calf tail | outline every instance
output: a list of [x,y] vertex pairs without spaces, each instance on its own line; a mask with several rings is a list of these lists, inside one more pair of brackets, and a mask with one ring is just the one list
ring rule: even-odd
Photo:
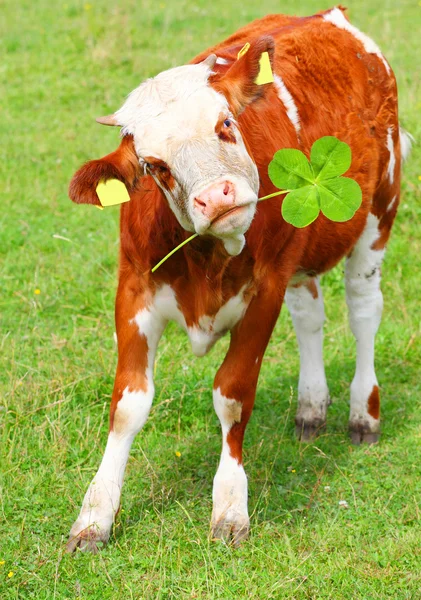
[[406,161],[411,151],[412,145],[415,142],[414,137],[400,126],[399,127],[399,131],[401,151],[402,163]]

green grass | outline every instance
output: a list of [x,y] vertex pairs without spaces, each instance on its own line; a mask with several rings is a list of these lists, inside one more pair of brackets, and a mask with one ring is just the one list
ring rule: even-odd
[[[56,2],[22,0],[2,3],[0,85],[2,114],[0,160],[3,211],[0,216],[1,324],[1,392],[0,599],[113,599],[168,598],[418,599],[421,595],[420,514],[421,479],[420,340],[420,151],[416,146],[404,174],[402,204],[384,265],[385,310],[377,342],[377,372],[382,388],[382,438],[378,446],[353,448],[347,438],[348,399],[355,358],[354,343],[347,326],[341,265],[325,277],[327,374],[334,402],[329,411],[328,432],[311,445],[298,445],[293,436],[298,366],[297,346],[288,314],[283,311],[264,361],[255,410],[246,434],[245,465],[249,478],[252,536],[239,551],[208,540],[212,481],[219,457],[220,434],[211,399],[212,379],[228,345],[225,339],[205,359],[193,359],[184,336],[175,326],[168,327],[159,349],[156,377],[157,397],[149,421],[133,446],[123,494],[123,506],[110,543],[101,555],[64,555],[64,543],[88,484],[99,463],[107,436],[107,415],[116,361],[113,318],[118,242],[118,210],[103,211],[72,205],[67,197],[68,180],[83,161],[101,156],[117,147],[118,132],[95,125],[93,117],[116,110],[126,94],[145,77],[181,63],[250,20],[271,11],[310,14],[330,5],[324,1],[243,0],[239,3],[190,1]],[[352,21],[377,40],[393,67],[399,82],[401,120],[405,127],[421,140],[419,61],[420,2],[358,0],[350,3]],[[338,507],[341,499],[348,501],[349,509]]]

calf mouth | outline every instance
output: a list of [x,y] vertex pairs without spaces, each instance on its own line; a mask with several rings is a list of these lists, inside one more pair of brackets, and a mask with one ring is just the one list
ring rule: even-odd
[[247,203],[239,206],[234,206],[230,208],[223,213],[217,216],[210,224],[208,229],[209,233],[229,235],[231,233],[234,235],[238,233],[244,233],[250,225],[252,219],[250,213],[251,203]]
[[242,210],[245,206],[234,206],[223,213],[214,219],[211,224],[211,227],[225,218],[230,215],[237,212]]

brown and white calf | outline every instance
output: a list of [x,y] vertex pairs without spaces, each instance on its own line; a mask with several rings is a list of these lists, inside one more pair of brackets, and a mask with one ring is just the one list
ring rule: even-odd
[[[95,190],[99,182],[117,178],[127,186],[131,200],[121,206],[121,235],[119,280],[116,304],[118,364],[111,406],[109,436],[102,462],[86,493],[80,514],[70,532],[69,551],[78,547],[95,550],[97,541],[107,541],[119,505],[125,467],[133,440],[146,421],[154,397],[153,366],[157,344],[168,320],[175,320],[187,331],[194,354],[203,356],[221,336],[230,331],[230,348],[216,375],[213,392],[214,407],[222,427],[222,453],[213,488],[212,534],[238,542],[248,534],[247,480],[241,460],[244,432],[251,414],[262,360],[284,299],[292,316],[301,356],[296,423],[298,438],[308,440],[324,426],[329,399],[322,354],[324,311],[319,276],[345,258],[346,297],[357,348],[356,372],[352,383],[349,427],[353,443],[377,441],[380,429],[380,399],[374,364],[374,340],[381,316],[380,268],[399,201],[401,160],[409,148],[409,137],[399,129],[396,82],[390,67],[375,43],[349,23],[342,9],[336,8],[305,19],[274,14],[252,23],[186,65],[165,71],[139,85],[115,114],[98,121],[122,127],[120,148],[106,157],[86,163],[72,178],[69,197],[77,203],[100,204]],[[275,191],[266,171],[275,151],[284,147],[302,149],[307,155],[315,139],[332,134],[351,146],[353,159],[347,176],[356,179],[363,191],[363,204],[351,221],[343,223],[330,222],[322,214],[307,228],[297,229],[282,220],[280,196],[257,205],[257,198]],[[275,83],[255,84],[262,52],[269,52]],[[151,267],[193,232],[201,234],[151,274]],[[239,50],[249,41],[249,50],[238,59]]]

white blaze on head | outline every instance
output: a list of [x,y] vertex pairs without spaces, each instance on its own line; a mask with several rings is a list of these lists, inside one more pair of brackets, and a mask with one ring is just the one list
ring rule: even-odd
[[165,71],[146,81],[132,91],[123,105],[116,113],[116,119],[121,126],[123,134],[133,134],[136,149],[140,156],[154,156],[166,161],[171,159],[175,149],[187,139],[201,138],[208,133],[207,123],[201,118],[205,110],[209,119],[217,120],[219,112],[227,107],[225,99],[214,91],[207,83],[211,70],[206,64],[181,66]]
[[[115,114],[115,120],[122,128],[122,133],[132,135],[138,159],[151,174],[166,196],[172,209],[181,225],[187,230],[203,234],[209,233],[224,240],[226,249],[233,255],[242,249],[243,243],[233,244],[231,239],[241,239],[250,225],[255,211],[259,182],[257,169],[246,149],[240,132],[224,95],[211,87],[209,80],[212,70],[208,60],[200,64],[177,67],[161,73],[155,77],[144,82],[129,95],[125,103]],[[226,181],[232,191],[227,200],[221,191],[220,198],[215,201],[215,193],[208,194],[207,189],[223,189]],[[200,211],[195,199],[203,195],[216,205]],[[219,135],[216,127],[229,122],[227,129],[231,137]],[[213,226],[213,221],[230,209],[233,214]],[[233,212],[232,207],[243,207]]]

